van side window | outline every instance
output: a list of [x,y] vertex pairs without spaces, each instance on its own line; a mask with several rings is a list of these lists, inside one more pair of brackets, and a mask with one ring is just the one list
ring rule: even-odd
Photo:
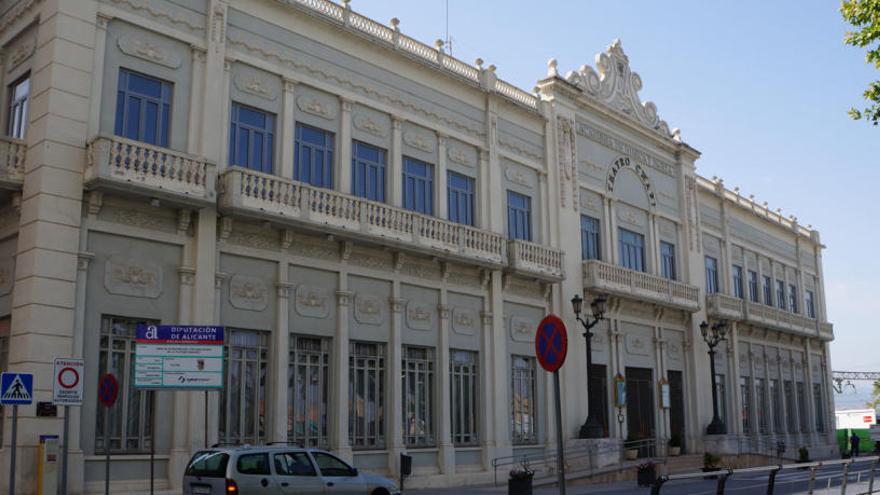
[[315,469],[305,453],[301,452],[294,453],[276,454],[274,458],[276,474],[280,475],[295,476],[316,476]]
[[265,453],[261,454],[246,454],[239,457],[237,461],[237,469],[239,473],[253,475],[270,475],[270,473],[268,454]]

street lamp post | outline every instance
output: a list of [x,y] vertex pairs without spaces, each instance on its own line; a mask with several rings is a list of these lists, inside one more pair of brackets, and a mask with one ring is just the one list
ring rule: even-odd
[[590,304],[593,318],[591,322],[589,315],[586,319],[582,319],[581,314],[583,306],[583,298],[578,294],[573,297],[571,301],[573,309],[577,319],[585,329],[584,335],[586,343],[586,365],[588,412],[587,419],[580,429],[578,438],[582,439],[597,438],[602,438],[604,435],[604,430],[602,425],[592,412],[589,401],[591,400],[590,390],[592,358],[591,339],[593,335],[590,330],[604,318],[606,298],[602,295],[595,297]]
[[726,434],[726,426],[720,418],[718,410],[718,396],[717,387],[715,381],[716,377],[715,368],[715,349],[722,341],[726,340],[727,325],[726,321],[722,320],[710,326],[706,321],[700,323],[700,328],[702,336],[709,348],[710,365],[713,408],[713,416],[712,420],[706,429],[706,434]]

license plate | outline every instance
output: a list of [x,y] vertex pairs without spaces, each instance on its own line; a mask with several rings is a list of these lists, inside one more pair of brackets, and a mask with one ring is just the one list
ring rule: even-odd
[[206,485],[191,485],[191,493],[194,495],[211,495],[211,487]]

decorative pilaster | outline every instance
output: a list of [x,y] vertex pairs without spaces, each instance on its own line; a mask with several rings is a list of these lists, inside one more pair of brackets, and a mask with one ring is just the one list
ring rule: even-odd
[[390,155],[389,183],[390,189],[388,196],[391,206],[402,206],[402,171],[403,167],[402,148],[402,119],[395,115],[391,115],[392,131]]
[[333,347],[332,361],[333,371],[331,376],[332,386],[330,403],[336,405],[331,413],[331,443],[333,450],[346,460],[352,460],[352,450],[350,445],[348,425],[349,419],[349,352],[349,313],[352,299],[354,294],[348,290],[347,279],[347,273],[341,272],[339,276],[339,288],[336,292],[337,316],[336,332],[332,343]]
[[[481,370],[485,370],[480,375],[479,409],[480,416],[479,422],[482,469],[491,469],[491,460],[495,457],[496,443],[495,431],[492,426],[493,422],[492,397],[495,397],[493,375],[495,368],[494,355],[490,350],[494,347],[493,330],[493,312],[483,310],[480,314],[481,350],[479,354],[480,361],[479,365]],[[484,308],[488,308],[488,303],[484,299]]]
[[348,98],[340,97],[340,126],[338,136],[338,163],[336,167],[337,172],[337,190],[343,193],[347,194],[351,192],[352,184],[351,167],[352,157],[352,140],[351,136],[352,118],[352,102]]
[[388,448],[388,465],[393,479],[399,477],[399,457],[405,450],[402,434],[402,426],[403,422],[401,405],[403,393],[401,376],[403,372],[402,367],[402,322],[404,302],[400,298],[400,282],[395,279],[392,284],[392,295],[389,301],[391,322],[391,332],[388,349],[388,357],[386,366],[388,370],[386,402],[390,406],[386,409],[388,420],[386,437],[389,443]]
[[[202,117],[202,100],[191,94],[189,105],[187,152],[191,154],[197,154],[201,148],[200,141],[201,137]],[[205,81],[206,61],[207,55],[204,49],[193,44],[191,47],[192,57],[192,77],[191,86],[196,93],[201,92],[205,86]]]
[[280,442],[287,441],[288,435],[288,372],[290,347],[289,328],[289,300],[292,284],[288,283],[288,267],[286,262],[278,264],[278,281],[275,285],[276,289],[276,323],[272,338],[272,378],[270,382],[272,389],[270,400],[271,413],[270,417],[271,425],[267,436],[273,441]]
[[437,217],[444,219],[448,218],[447,171],[447,152],[448,138],[445,134],[437,133],[438,143],[438,153],[435,197],[437,204]]
[[287,178],[293,178],[294,146],[294,137],[295,121],[294,117],[295,97],[295,89],[297,81],[288,78],[284,78],[283,85],[282,109],[281,122],[281,160],[277,167],[280,176]]
[[[100,75],[104,74],[104,64],[106,48],[107,32],[107,28],[110,18],[102,13],[97,13],[95,23],[96,28],[95,35],[95,42],[93,68],[92,74]],[[103,89],[103,77],[93,77],[91,83],[91,93],[93,97],[89,99],[88,134],[89,137],[94,136],[99,133],[100,123],[100,118],[101,96]]]
[[438,415],[439,419],[439,429],[438,433],[440,470],[442,474],[455,475],[455,451],[453,443],[451,430],[452,426],[451,415],[447,413],[452,400],[451,394],[450,361],[450,351],[449,336],[451,332],[449,314],[450,310],[447,304],[447,292],[445,286],[441,288],[440,297],[441,301],[437,308],[439,319],[439,331],[437,345],[438,356],[436,372],[438,387],[437,393],[438,403],[444,412]]

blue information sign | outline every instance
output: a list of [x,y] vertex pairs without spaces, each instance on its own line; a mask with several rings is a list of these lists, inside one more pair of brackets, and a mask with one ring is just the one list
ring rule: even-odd
[[30,405],[33,401],[33,375],[27,373],[5,372],[0,375],[0,405]]
[[224,328],[220,326],[176,325],[137,325],[136,335],[135,387],[145,389],[183,389],[190,390],[223,388],[223,358]]

